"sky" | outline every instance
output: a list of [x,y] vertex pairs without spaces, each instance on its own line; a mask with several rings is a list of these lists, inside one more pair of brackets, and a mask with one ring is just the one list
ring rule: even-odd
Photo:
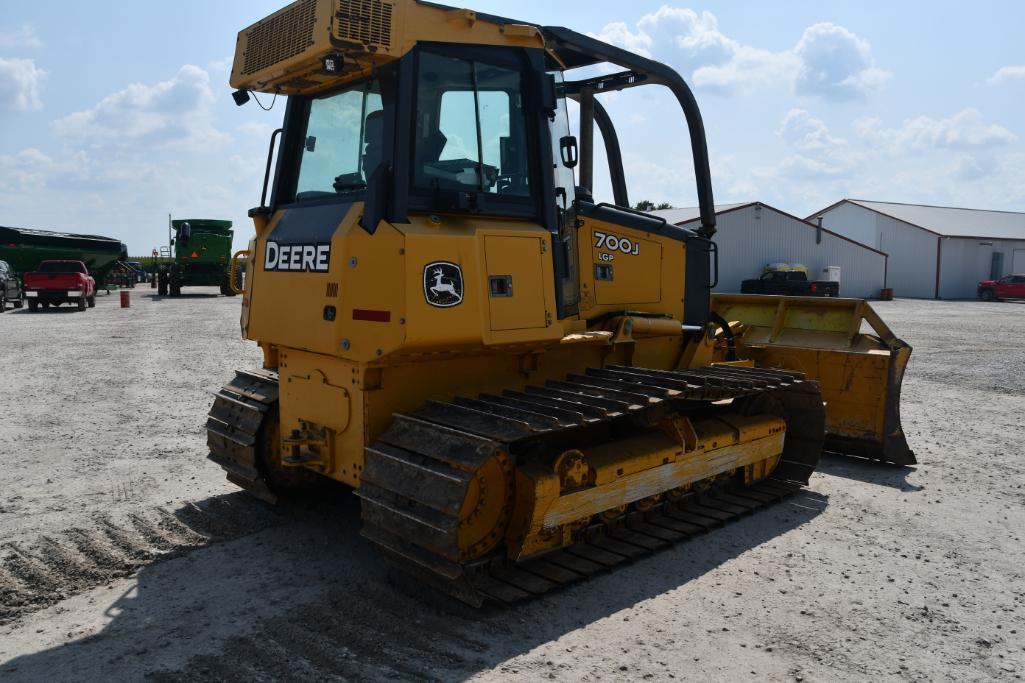
[[[844,197],[1019,211],[1025,211],[1025,47],[1025,2],[715,2],[695,3],[521,0],[514,5],[490,0],[466,0],[473,9],[542,24],[567,26],[666,63],[681,73],[695,92],[706,125],[716,203],[760,201],[804,217]],[[228,84],[237,31],[283,6],[268,0],[180,0],[171,4],[96,0],[86,3],[33,3],[4,0],[0,21],[0,225],[100,234],[126,241],[131,255],[144,255],[167,240],[167,216],[234,220],[237,246],[243,248],[253,231],[246,211],[258,204],[270,132],[282,123],[283,101],[266,113],[253,103],[236,108]],[[603,96],[620,137],[631,198],[689,206],[696,204],[687,132],[679,109],[666,89],[650,86]],[[612,200],[608,182],[598,163],[595,198]]]

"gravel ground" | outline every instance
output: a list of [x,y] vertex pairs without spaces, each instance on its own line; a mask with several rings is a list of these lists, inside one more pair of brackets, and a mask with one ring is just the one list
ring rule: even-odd
[[885,467],[826,457],[807,491],[758,515],[517,609],[473,611],[452,605],[390,573],[358,534],[358,501],[344,489],[301,506],[272,509],[235,491],[205,456],[204,418],[214,390],[238,368],[259,365],[259,350],[238,338],[238,300],[214,296],[213,289],[174,300],[135,288],[131,309],[120,309],[116,296],[102,297],[90,311],[7,312],[0,321],[0,680],[111,680],[304,679],[657,680],[1014,679],[1025,673],[1025,506],[1025,419],[1025,305],[1010,303],[895,301],[876,305],[895,332],[916,347],[904,385],[903,424],[922,464],[912,468]]

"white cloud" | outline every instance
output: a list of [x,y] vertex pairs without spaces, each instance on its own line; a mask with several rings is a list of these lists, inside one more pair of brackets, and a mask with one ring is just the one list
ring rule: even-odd
[[85,179],[91,173],[91,162],[84,152],[73,152],[63,156],[58,161],[35,148],[28,148],[14,154],[0,155],[0,192],[15,192],[22,193],[40,190],[52,185],[65,185]]
[[649,58],[652,56],[649,49],[653,41],[649,35],[642,31],[635,33],[630,31],[629,27],[624,22],[613,22],[605,26],[599,33],[590,35],[600,40]]
[[796,94],[814,95],[832,99],[847,99],[863,96],[877,87],[889,77],[888,73],[875,67],[872,58],[869,44],[845,28],[828,22],[820,22],[807,28],[793,51],[800,65],[794,84]]
[[[1006,177],[1001,158],[995,153],[1018,138],[1004,128],[985,122],[978,110],[966,109],[944,120],[921,116],[907,121],[900,128],[886,128],[880,119],[860,119],[853,124],[858,137],[854,144],[844,138],[832,134],[827,125],[804,109],[792,109],[785,115],[776,133],[792,152],[774,166],[760,169],[756,175],[770,184],[785,179],[830,187],[843,194],[857,194],[853,188],[866,188],[876,181],[884,181],[879,193],[889,187],[908,187],[908,179],[921,172],[934,179],[933,184],[938,188],[944,183],[965,183],[989,177]],[[901,159],[901,170],[887,180],[894,159]],[[963,154],[953,158],[951,150],[963,150]],[[794,192],[814,190],[795,187]]]
[[35,148],[28,148],[14,154],[0,155],[0,192],[28,193],[42,191],[69,190],[79,192],[112,192],[134,186],[141,188],[148,184],[154,186],[167,178],[167,166],[150,159],[136,159],[95,157],[85,150],[65,148],[58,154],[47,154]]
[[708,89],[727,94],[735,90],[749,88],[753,86],[792,82],[799,64],[791,52],[773,53],[769,51],[747,46],[738,45],[736,50],[728,61],[718,65],[701,66],[694,70],[691,79],[696,87]]
[[[227,99],[218,107],[206,70],[186,65],[169,79],[124,87],[81,110],[51,123],[52,138],[48,146],[12,152],[0,151],[0,205],[11,224],[94,233],[104,224],[103,233],[124,240],[134,253],[146,253],[167,236],[161,226],[169,209],[180,215],[190,214],[232,219],[239,227],[237,240],[244,246],[249,223],[244,211],[258,199],[268,139],[239,131],[236,110]],[[224,144],[232,139],[218,119],[221,110],[230,112],[235,145]]]
[[245,211],[258,200],[263,170],[261,144],[251,151],[242,143],[240,153],[228,155],[221,150],[178,150],[131,156],[122,149],[106,148],[87,151],[68,146],[54,153],[28,148],[12,154],[0,154],[0,203],[8,224],[73,232],[100,233],[123,240],[133,254],[149,253],[152,248],[166,240],[166,215],[171,210],[176,216],[197,215],[234,220],[236,227],[236,246],[245,246],[251,224]]
[[71,141],[95,144],[111,144],[135,148],[145,151],[150,147],[185,146],[195,148],[215,146],[226,141],[229,137],[216,129],[214,122],[214,108],[215,100],[207,71],[192,65],[184,65],[174,78],[151,85],[133,84],[104,98],[92,108],[73,113],[50,124],[56,134]]
[[265,123],[253,121],[249,121],[239,125],[236,130],[244,135],[253,136],[263,140],[268,140],[275,129],[275,126]]
[[886,179],[888,187],[903,187],[906,201],[952,206],[973,206],[997,209],[1020,210],[1025,198],[1025,189],[1020,180],[1025,174],[1025,153],[1005,153],[1000,155],[974,154],[959,158],[953,163],[930,163],[918,168],[902,169]]
[[779,175],[793,178],[808,179],[849,176],[856,170],[864,159],[863,154],[851,149],[846,139],[834,136],[823,121],[812,116],[805,109],[792,109],[786,115],[777,130],[779,136],[795,153],[783,159],[775,171]]
[[847,99],[864,96],[887,79],[889,74],[875,66],[868,43],[845,28],[828,22],[818,23],[807,28],[794,48],[777,52],[741,43],[721,32],[715,14],[664,5],[655,12],[641,17],[633,30],[624,22],[609,23],[595,37],[643,55],[667,60],[690,75],[690,81],[697,87],[725,93],[761,85],[784,84],[798,94],[829,99]]
[[233,54],[218,60],[214,60],[207,63],[207,70],[213,72],[230,72],[233,66],[234,58]]
[[31,148],[12,155],[0,155],[0,191],[15,192],[44,188],[46,175],[52,165],[52,160],[37,149]]
[[44,46],[37,34],[35,27],[29,24],[24,24],[17,29],[0,31],[0,49],[23,48],[36,48]]
[[1015,142],[1018,138],[1012,132],[1001,126],[984,122],[981,112],[973,108],[967,108],[948,118],[938,120],[924,115],[908,120],[899,128],[886,128],[879,118],[863,118],[855,122],[855,128],[859,135],[868,142],[894,155],[938,149],[973,149],[994,147]]
[[778,168],[779,176],[811,180],[816,180],[824,178],[848,176],[851,172],[853,167],[848,163],[831,159],[811,157],[803,154],[794,154],[783,159]]
[[831,152],[847,145],[846,139],[833,137],[825,123],[819,119],[812,117],[805,109],[792,109],[786,115],[781,123],[777,133],[786,143],[797,150],[806,152],[827,151]]
[[751,195],[768,202],[778,201],[795,213],[806,213],[845,196],[889,197],[904,201],[951,205],[973,205],[1006,208],[1019,207],[1025,198],[1025,188],[1019,180],[1025,169],[1025,155],[1016,151],[1015,137],[1004,128],[987,123],[979,112],[970,108],[947,118],[917,117],[896,128],[888,128],[878,119],[864,119],[854,122],[855,135],[849,138],[834,134],[826,123],[802,109],[791,109],[775,131],[788,150],[779,162],[764,166],[750,166],[744,176],[733,181],[736,187],[750,181],[758,190]]
[[690,9],[668,7],[664,5],[654,13],[643,16],[638,22],[638,28],[659,38],[668,37],[679,47],[687,51],[691,58],[703,64],[720,64],[728,60],[737,50],[740,44],[719,32],[717,18],[711,12],[705,11],[700,15]]
[[624,171],[627,181],[631,201],[635,203],[645,199],[658,203],[666,201],[678,203],[681,197],[691,196],[694,192],[694,181],[693,168],[689,164],[679,167],[659,163],[659,161],[633,154],[627,153],[624,157]]
[[0,57],[0,106],[17,111],[34,111],[43,108],[40,93],[46,72],[36,66],[34,60],[30,59],[4,58]]
[[998,170],[999,166],[995,156],[989,153],[962,155],[950,169],[950,175],[958,180],[969,182],[981,179],[991,175]]
[[1014,80],[1025,80],[1025,65],[1017,66],[1004,66],[998,69],[993,75],[988,78],[986,82],[991,85],[995,85]]

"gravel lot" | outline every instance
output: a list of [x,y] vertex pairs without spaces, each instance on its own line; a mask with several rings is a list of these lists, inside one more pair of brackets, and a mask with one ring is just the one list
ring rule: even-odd
[[873,466],[848,459],[826,458],[807,491],[760,514],[536,602],[509,610],[473,611],[449,604],[391,574],[358,535],[358,501],[345,490],[298,507],[272,509],[237,492],[205,457],[204,417],[214,391],[236,368],[259,365],[259,351],[238,337],[238,300],[215,296],[213,288],[180,299],[160,298],[150,289],[134,289],[131,309],[119,309],[117,296],[102,296],[90,311],[8,312],[0,316],[0,679],[11,681],[109,679],[203,680],[316,679],[658,680],[1013,679],[1025,674],[1025,451],[1025,305],[1012,303],[896,301],[876,305],[895,332],[916,347],[904,385],[903,423],[921,464],[912,468]]

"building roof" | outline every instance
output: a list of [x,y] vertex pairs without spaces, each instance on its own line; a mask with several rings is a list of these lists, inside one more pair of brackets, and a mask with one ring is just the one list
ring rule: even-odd
[[980,238],[1013,239],[1025,240],[1025,213],[1004,211],[974,209],[848,199],[844,200],[810,216],[809,220],[845,202],[851,203],[920,228],[943,236]]
[[[698,207],[684,207],[671,209],[653,210],[646,213],[664,218],[670,223],[682,227],[687,227],[686,224],[700,219],[700,211]],[[752,206],[759,206],[775,212],[813,229],[819,229],[818,225],[809,219],[803,219],[764,203],[755,201],[732,204],[715,205],[715,212],[717,216],[726,213]],[[887,256],[885,252],[823,227],[822,232],[859,246],[865,249]]]
[[[682,208],[677,208],[653,210],[646,212],[652,215],[663,218],[669,223],[676,225],[694,220],[700,217],[700,211],[699,207],[686,207]],[[753,202],[746,202],[744,203],[716,205],[714,211],[718,214],[751,204]]]

